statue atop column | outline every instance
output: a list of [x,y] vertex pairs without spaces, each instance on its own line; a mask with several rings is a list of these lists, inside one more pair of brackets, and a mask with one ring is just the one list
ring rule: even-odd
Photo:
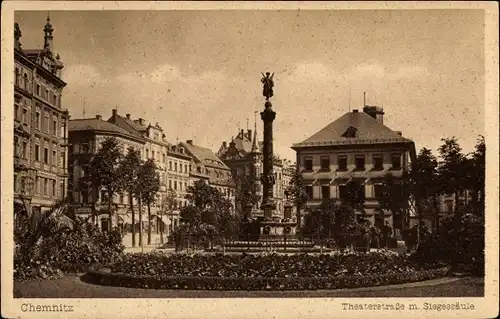
[[267,98],[265,99],[268,100],[274,95],[273,92],[274,83],[273,79],[274,73],[272,75],[270,72],[266,72],[266,74],[261,73],[263,77],[262,76],[261,82],[264,84],[263,89],[263,96]]

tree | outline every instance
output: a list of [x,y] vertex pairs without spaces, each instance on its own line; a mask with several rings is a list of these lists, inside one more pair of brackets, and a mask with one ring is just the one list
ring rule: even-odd
[[257,193],[256,188],[256,179],[253,175],[238,175],[236,178],[237,189],[236,190],[236,201],[241,205],[241,209],[243,210],[250,205],[252,207],[256,205],[260,202],[261,198]]
[[[174,190],[170,188],[165,195],[164,194],[161,200],[160,218],[163,222],[163,216],[168,215],[173,215],[173,211],[175,207],[176,203],[177,194]],[[162,244],[163,242],[163,226],[160,226],[160,238]]]
[[290,197],[290,198],[294,203],[296,207],[297,211],[297,223],[300,227],[301,223],[301,210],[306,204],[309,199],[306,190],[306,183],[300,171],[297,169],[290,182],[290,185],[287,187],[286,192]]
[[153,158],[149,158],[140,168],[138,174],[138,183],[141,200],[147,205],[148,215],[148,233],[147,242],[149,246],[151,243],[151,204],[155,202],[157,194],[160,188],[160,183],[156,165]]
[[112,231],[112,218],[113,214],[112,209],[112,201],[115,194],[121,190],[123,180],[118,169],[122,156],[120,144],[118,142],[115,138],[108,138],[103,141],[102,145],[90,162],[89,171],[90,184],[92,185],[94,192],[100,193],[104,189],[106,190],[108,203],[109,225],[109,231]]
[[466,168],[467,170],[466,158],[456,138],[452,137],[453,138],[443,138],[442,140],[444,144],[440,146],[438,150],[440,155],[441,160],[438,166],[438,171],[441,178],[444,192],[448,194],[454,194],[455,198],[456,212],[460,214],[460,210],[458,209],[459,201],[459,195],[461,191],[465,190],[467,177]]
[[215,188],[210,186],[202,181],[196,181],[193,186],[188,186],[186,198],[189,200],[189,205],[185,207],[181,210],[181,218],[189,223],[191,230],[203,223],[215,226],[220,233],[228,234],[228,230],[225,229],[234,218],[231,212],[232,208],[231,202],[220,192]]
[[432,210],[434,219],[433,223],[437,226],[438,200],[438,196],[443,188],[440,182],[437,170],[438,163],[437,158],[433,155],[431,150],[426,148],[422,148],[418,155],[414,164],[410,172],[410,176],[412,180],[413,192],[418,204],[418,212],[419,225],[422,221],[424,210]]
[[140,151],[130,147],[127,154],[120,163],[118,170],[119,174],[123,180],[123,189],[128,195],[129,201],[129,205],[131,210],[132,218],[132,246],[135,247],[136,243],[135,215],[135,213],[133,202],[133,198],[136,193],[136,189],[138,184],[138,176],[139,170],[141,166]]
[[360,182],[356,180],[352,180],[346,184],[346,195],[341,200],[342,204],[351,207],[355,210],[361,212],[361,216],[364,221],[365,217],[365,209],[364,211],[365,196],[364,185]]
[[469,172],[469,181],[468,183],[470,187],[472,197],[471,202],[471,206],[473,210],[476,214],[483,215],[485,207],[485,155],[486,149],[484,137],[480,136],[476,144],[474,152],[471,153],[468,162],[469,167],[466,172]]
[[393,216],[402,220],[405,212],[409,211],[412,202],[413,192],[413,188],[411,176],[408,172],[403,172],[402,177],[396,177],[391,174],[390,173],[384,176],[382,183],[382,192],[378,199],[381,209],[385,209],[390,210]]

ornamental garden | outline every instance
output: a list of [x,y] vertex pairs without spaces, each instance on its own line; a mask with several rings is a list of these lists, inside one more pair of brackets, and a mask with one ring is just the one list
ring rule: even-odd
[[[293,235],[288,231],[273,240],[259,239],[259,219],[251,220],[237,213],[232,215],[230,207],[218,191],[205,184],[196,184],[190,188],[188,198],[190,204],[182,209],[181,216],[184,223],[166,240],[164,245],[149,253],[125,253],[120,229],[102,232],[90,219],[72,215],[65,201],[46,212],[34,214],[27,210],[16,210],[14,233],[15,246],[14,259],[14,279],[18,281],[41,279],[49,280],[70,273],[85,273],[80,279],[93,284],[113,286],[160,289],[253,290],[306,290],[352,288],[405,283],[440,278],[457,271],[484,276],[484,198],[484,141],[473,154],[463,155],[443,151],[440,162],[429,156],[429,151],[424,149],[419,156],[422,170],[410,173],[407,182],[392,189],[408,188],[402,193],[417,194],[422,190],[418,174],[427,174],[426,179],[433,178],[433,185],[439,185],[425,194],[427,202],[433,203],[440,194],[467,190],[473,200],[439,222],[439,226],[429,231],[423,222],[406,230],[403,237],[406,244],[399,248],[390,228],[378,229],[361,220],[356,220],[353,207],[348,203],[323,202],[317,209],[304,216],[303,227],[296,229]],[[400,207],[401,196],[386,186],[385,200],[392,207]],[[296,180],[289,190],[290,194],[301,194],[300,179]],[[300,196],[294,196],[295,205],[300,206]],[[128,184],[132,194],[135,186]]]

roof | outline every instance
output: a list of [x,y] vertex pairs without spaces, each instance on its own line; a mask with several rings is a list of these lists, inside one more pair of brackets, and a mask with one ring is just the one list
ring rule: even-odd
[[[392,130],[379,121],[364,112],[355,111],[347,113],[328,125],[318,132],[300,143],[294,144],[292,148],[296,148],[318,146],[333,146],[351,144],[376,144],[399,143],[412,143],[414,142],[403,137],[396,132]],[[352,132],[356,133],[354,137],[346,137]]]
[[139,131],[143,131],[147,130],[148,126],[144,125],[142,125],[139,123],[131,119],[128,119],[120,116],[126,123],[130,125],[135,129]]
[[123,117],[116,113],[114,113],[108,120],[108,122],[113,124],[121,128],[131,134],[137,137],[142,139],[144,138],[142,134],[141,133],[142,128],[139,128],[143,126],[138,123],[133,122],[133,121]]
[[184,142],[181,142],[180,144],[200,162],[207,166],[225,169],[229,169],[229,167],[218,157],[213,153],[210,149],[195,145]]
[[112,123],[105,121],[101,119],[94,118],[92,119],[73,119],[69,121],[68,130],[71,131],[98,131],[111,133],[115,134],[119,134],[129,138],[138,139],[138,137],[132,134],[126,130]]

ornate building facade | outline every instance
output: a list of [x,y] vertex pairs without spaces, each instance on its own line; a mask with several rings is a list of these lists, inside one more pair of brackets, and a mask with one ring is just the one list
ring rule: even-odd
[[[360,189],[365,198],[364,208],[365,218],[379,227],[389,220],[397,235],[406,222],[403,216],[394,216],[388,211],[381,210],[377,198],[381,190],[381,183],[383,176],[390,172],[394,177],[401,177],[404,171],[409,169],[411,161],[415,160],[416,155],[414,142],[409,139],[403,137],[401,132],[394,131],[384,125],[383,120],[384,113],[382,107],[365,106],[362,113],[356,110],[345,114],[303,142],[294,144],[292,148],[296,151],[297,161],[297,166],[308,184],[307,189],[309,200],[307,204],[310,207],[320,204],[323,199],[331,198],[340,200],[346,196],[346,185],[351,181],[359,181]],[[356,211],[357,216],[362,215],[362,211]]]
[[66,84],[62,79],[62,70],[64,66],[58,54],[55,54],[53,47],[53,28],[48,17],[44,29],[44,40],[43,49],[26,50],[22,48],[21,39],[22,35],[19,25],[15,22],[14,31],[14,186],[14,193],[15,203],[26,209],[40,212],[48,209],[67,196],[67,145],[69,112],[62,108],[62,93]]
[[188,140],[185,142],[181,142],[178,146],[183,148],[192,159],[190,170],[190,182],[191,186],[196,180],[204,180],[211,186],[217,188],[232,204],[235,208],[235,196],[236,192],[235,185],[231,175],[231,169],[215,154],[209,149],[194,144],[192,140]]
[[[263,188],[260,178],[263,168],[263,162],[262,149],[263,143],[258,141],[256,127],[254,131],[250,130],[240,130],[236,136],[232,138],[229,143],[223,142],[217,154],[231,170],[232,177],[236,184],[236,188],[240,190],[242,186],[241,180],[246,176],[254,176],[254,189],[256,194],[261,197],[262,196]],[[286,185],[284,175],[289,173],[284,168],[283,161],[276,156],[273,161],[273,169],[275,180],[275,184],[273,187],[273,194],[276,205],[276,215],[283,216]],[[252,215],[255,216],[263,216],[263,212],[260,209],[260,202],[254,205]],[[236,209],[241,212],[243,208],[241,204],[241,198],[235,198],[236,205]],[[238,190],[237,194],[241,193]]]

